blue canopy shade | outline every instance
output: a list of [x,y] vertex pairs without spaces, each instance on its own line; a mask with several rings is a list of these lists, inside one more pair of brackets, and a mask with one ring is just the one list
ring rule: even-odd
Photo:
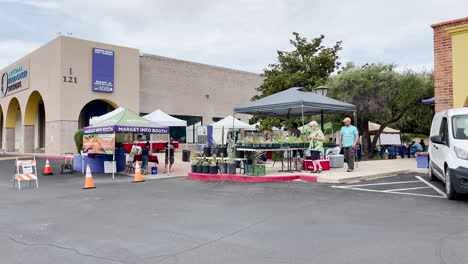
[[241,113],[255,115],[275,117],[291,118],[305,116],[323,113],[325,114],[332,113],[356,112],[356,106],[352,104],[333,99],[328,97],[319,95],[302,87],[294,87],[260,99],[250,103],[233,108],[235,113]]
[[421,100],[422,103],[430,104],[434,104],[435,102],[435,97],[427,99],[425,99]]

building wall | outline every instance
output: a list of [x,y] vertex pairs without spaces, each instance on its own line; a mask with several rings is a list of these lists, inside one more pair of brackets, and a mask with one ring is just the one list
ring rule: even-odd
[[452,38],[452,64],[453,69],[452,73],[453,77],[453,107],[456,108],[461,107],[468,106],[468,76],[467,72],[468,68],[468,25],[461,26],[455,27],[447,29]]
[[[56,77],[60,80],[60,97],[63,99],[57,102],[58,106],[61,110],[60,117],[54,120],[61,128],[59,141],[61,148],[59,152],[74,151],[75,149],[73,138],[74,133],[78,130],[78,121],[79,115],[83,107],[92,100],[99,99],[110,102],[116,106],[126,108],[137,113],[140,111],[140,97],[138,96],[140,83],[139,64],[139,50],[131,48],[89,41],[66,37],[62,37],[61,62],[60,75]],[[92,91],[92,48],[100,48],[114,51],[114,92],[110,93]],[[73,83],[63,82],[63,76],[77,77],[77,83]],[[70,67],[73,73],[70,76]]]
[[[143,54],[140,58],[140,72],[141,88],[140,95],[141,105],[140,112],[149,113],[159,108],[170,115],[187,115],[203,117],[203,125],[213,123],[212,118],[216,117],[220,118],[233,114],[233,107],[249,102],[255,94],[255,90],[262,82],[263,78],[258,74],[185,61],[147,54]],[[239,115],[241,119],[247,120],[249,116]]]
[[[28,65],[28,75],[23,82],[30,88],[5,96],[0,96],[0,104],[4,120],[8,120],[8,107],[14,98],[18,99],[21,116],[13,118],[20,120],[9,124],[5,122],[2,147],[8,151],[33,152],[37,143],[37,125],[34,120],[37,120],[37,106],[37,102],[42,99],[44,103],[46,128],[45,137],[45,152],[51,154],[62,154],[76,151],[72,135],[78,130],[78,120],[81,109],[89,102],[96,99],[100,99],[111,102],[117,106],[121,106],[136,112],[140,112],[139,81],[139,50],[67,37],[60,36],[16,62],[2,69],[0,73],[11,70],[19,65]],[[91,87],[92,77],[92,48],[98,48],[109,49],[115,51],[114,60],[114,85],[115,89],[113,93],[93,92]],[[64,76],[77,77],[77,83],[70,83],[62,81]],[[14,147],[7,148],[8,143],[14,136],[6,134],[11,133],[16,135]],[[26,118],[29,113],[33,118]]]
[[[454,105],[454,82],[453,79],[454,67],[452,59],[454,55],[452,49],[452,37],[447,30],[454,27],[468,25],[468,18],[459,19],[432,25],[434,36],[434,75],[435,93],[436,103],[435,108],[436,112],[443,110],[463,106],[458,104]],[[456,89],[463,89],[463,87],[457,87]]]

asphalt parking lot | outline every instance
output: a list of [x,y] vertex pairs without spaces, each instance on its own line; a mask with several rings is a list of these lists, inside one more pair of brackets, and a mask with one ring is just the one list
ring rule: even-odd
[[[39,178],[39,189],[26,187],[20,191],[12,189],[11,182],[14,160],[0,160],[0,203],[2,208],[0,218],[0,255],[3,263],[218,263],[399,263],[468,263],[468,224],[468,200],[449,201],[419,178],[428,181],[425,175],[408,174],[339,186],[306,182],[261,183],[207,182],[192,181],[184,177],[149,181],[132,185],[130,177],[121,176],[113,181],[107,175],[94,175],[97,189],[82,190],[83,178],[82,174],[45,176]],[[52,160],[54,173],[61,161]],[[437,188],[443,189],[443,184],[430,182]]]

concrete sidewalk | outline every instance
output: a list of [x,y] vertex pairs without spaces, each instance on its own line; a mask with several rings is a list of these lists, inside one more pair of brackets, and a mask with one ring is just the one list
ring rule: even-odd
[[424,175],[427,174],[427,169],[418,169],[416,165],[416,160],[414,158],[410,159],[377,160],[365,161],[359,162],[353,172],[347,172],[347,165],[345,164],[344,168],[336,168],[320,173],[317,180],[318,182],[333,183],[347,183],[355,181],[372,179],[377,177],[390,176],[402,173],[411,172],[416,172]]

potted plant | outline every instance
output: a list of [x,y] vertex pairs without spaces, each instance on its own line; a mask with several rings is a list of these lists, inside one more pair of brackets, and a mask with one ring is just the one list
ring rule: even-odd
[[199,162],[196,158],[192,160],[191,165],[191,171],[192,173],[196,173],[197,171],[197,167],[199,163]]
[[221,158],[220,162],[218,163],[219,169],[219,173],[222,174],[226,174],[227,172],[227,165],[224,159],[224,153],[221,153],[220,159]]
[[204,154],[203,159],[201,166],[202,170],[201,173],[203,173],[208,174],[209,172],[209,168],[210,164],[207,159],[205,155]]
[[236,155],[234,145],[234,141],[231,137],[229,140],[228,138],[228,149],[227,147],[228,156],[227,173],[230,174],[236,174],[236,172],[237,164],[235,159]]
[[211,174],[217,174],[218,172],[217,160],[217,156],[215,155],[213,155],[212,158],[210,165],[209,172]]

